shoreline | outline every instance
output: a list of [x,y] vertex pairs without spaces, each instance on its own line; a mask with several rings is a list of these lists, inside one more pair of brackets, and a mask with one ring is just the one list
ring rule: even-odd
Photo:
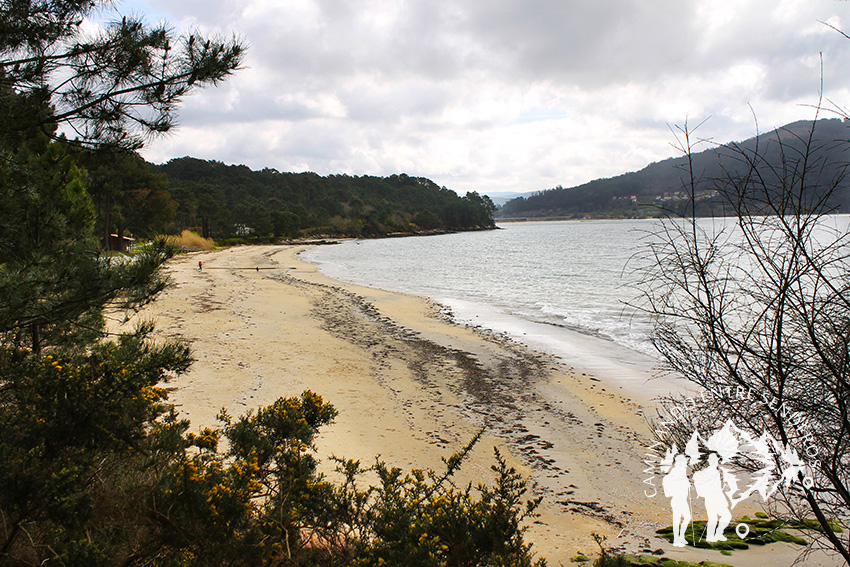
[[[490,482],[495,447],[529,480],[530,495],[543,497],[539,519],[528,527],[527,538],[551,565],[568,564],[572,556],[598,552],[590,533],[606,535],[608,545],[633,551],[662,549],[669,558],[744,563],[732,557],[694,549],[680,550],[655,537],[653,531],[670,523],[667,500],[645,498],[641,459],[650,433],[643,416],[651,407],[602,368],[589,372],[575,361],[544,354],[504,335],[448,320],[438,304],[425,298],[332,280],[298,256],[306,245],[267,245],[187,254],[171,260],[166,269],[174,283],[139,316],[155,320],[158,335],[189,341],[196,361],[188,373],[167,385],[171,401],[194,430],[213,424],[221,408],[235,416],[310,388],[340,411],[334,423],[320,431],[316,441],[317,455],[334,479],[328,459],[331,455],[371,463],[378,456],[393,467],[441,469],[441,460],[467,443],[483,426],[486,432],[456,477],[457,484]],[[204,261],[204,271],[196,269],[199,258]]]

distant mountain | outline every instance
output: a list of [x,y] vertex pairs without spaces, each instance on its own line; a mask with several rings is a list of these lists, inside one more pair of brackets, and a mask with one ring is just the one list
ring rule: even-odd
[[[653,163],[639,171],[594,181],[571,188],[558,187],[507,201],[496,214],[497,218],[542,218],[546,217],[567,218],[632,218],[658,216],[665,210],[684,210],[690,202],[690,194],[687,190],[687,158],[682,156]],[[750,154],[757,149],[766,164],[780,168],[784,158],[786,164],[795,164],[812,127],[812,121],[798,121],[768,133],[736,144],[731,143],[691,155],[696,179],[696,211],[698,215],[723,215],[723,203],[714,190],[719,180],[744,169],[736,147]],[[824,184],[828,183],[847,165],[850,154],[850,124],[836,118],[816,121],[813,140],[816,161],[813,173]],[[850,212],[850,191],[846,187],[836,192],[834,205],[842,212]]]

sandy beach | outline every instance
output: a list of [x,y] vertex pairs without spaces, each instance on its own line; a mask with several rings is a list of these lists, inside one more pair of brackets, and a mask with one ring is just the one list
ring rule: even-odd
[[316,445],[320,459],[334,455],[370,463],[378,456],[389,464],[407,469],[441,466],[440,458],[452,454],[484,427],[486,433],[459,474],[460,482],[489,482],[495,446],[528,477],[533,494],[543,496],[542,515],[527,533],[537,553],[548,558],[550,565],[569,565],[571,556],[598,552],[590,533],[604,534],[610,544],[631,551],[663,549],[666,556],[692,560],[706,559],[738,565],[759,564],[768,552],[776,565],[791,564],[794,550],[778,543],[748,556],[725,557],[714,551],[680,550],[653,536],[656,529],[670,524],[668,500],[645,497],[641,457],[650,437],[644,416],[652,406],[639,392],[625,390],[617,378],[533,350],[503,336],[453,322],[439,306],[423,298],[352,285],[329,279],[297,256],[304,246],[255,246],[181,255],[167,265],[173,285],[138,316],[155,321],[159,335],[187,340],[197,361],[187,374],[168,384],[170,399],[194,429],[213,424],[221,408],[235,416],[310,388],[340,411],[334,423],[322,430]]

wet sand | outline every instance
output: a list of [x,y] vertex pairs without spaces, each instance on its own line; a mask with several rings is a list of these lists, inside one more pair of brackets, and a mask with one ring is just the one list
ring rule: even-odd
[[[215,424],[215,415],[222,409],[235,416],[310,388],[336,407],[340,416],[322,431],[316,443],[319,457],[340,456],[370,463],[378,456],[389,464],[407,469],[442,466],[441,460],[468,442],[483,427],[486,433],[458,475],[461,482],[486,482],[492,479],[493,447],[497,447],[528,477],[533,494],[543,496],[541,516],[529,529],[528,538],[551,565],[570,564],[569,557],[598,552],[590,533],[607,535],[608,543],[631,551],[664,549],[666,556],[692,560],[706,559],[738,565],[757,564],[741,557],[725,557],[716,552],[676,549],[654,536],[654,530],[670,523],[667,499],[645,497],[641,459],[650,437],[644,414],[653,412],[648,398],[612,370],[607,377],[604,365],[590,368],[538,352],[503,335],[455,323],[442,307],[423,298],[342,283],[328,278],[296,256],[305,246],[255,246],[188,254],[171,260],[167,270],[174,284],[139,316],[153,318],[161,335],[190,341],[196,362],[187,374],[168,384],[171,400],[195,428]],[[775,565],[790,564],[796,551],[772,548]]]

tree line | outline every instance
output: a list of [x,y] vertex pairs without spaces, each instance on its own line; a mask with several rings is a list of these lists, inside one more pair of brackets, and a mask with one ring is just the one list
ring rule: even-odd
[[170,192],[177,205],[174,225],[178,230],[196,229],[206,238],[263,237],[293,237],[319,234],[358,237],[373,237],[396,233],[468,230],[493,228],[495,207],[489,197],[471,191],[462,197],[426,178],[397,174],[386,177],[337,175],[320,176],[314,173],[288,173],[266,168],[256,172],[243,165],[233,165],[184,157],[151,168],[154,172],[164,175],[170,184]]
[[337,175],[320,176],[314,173],[284,173],[268,168],[256,172],[243,165],[231,165],[188,157],[174,159],[162,165],[149,164],[136,152],[122,148],[72,148],[76,163],[86,171],[87,188],[96,210],[96,230],[105,249],[117,243],[121,247],[125,241],[110,238],[110,234],[149,239],[157,235],[177,233],[188,230],[219,241],[289,239],[304,236],[378,237],[393,234],[489,229],[494,228],[495,207],[489,197],[471,191],[462,197],[426,178],[398,174],[386,177]]

